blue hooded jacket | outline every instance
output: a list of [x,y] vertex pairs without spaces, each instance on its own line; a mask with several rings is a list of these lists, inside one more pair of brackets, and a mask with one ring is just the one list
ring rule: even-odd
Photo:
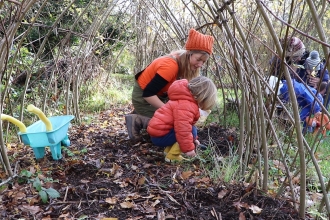
[[[296,80],[292,79],[292,82],[297,100],[300,110],[300,117],[301,121],[305,121],[306,117],[310,115],[310,114],[314,114],[321,111],[321,108],[317,101],[316,102],[312,94],[310,93],[305,85],[296,81]],[[284,102],[289,102],[289,95],[287,81],[283,79],[283,85],[281,89],[280,88],[280,93],[279,98]],[[317,93],[317,97],[322,104],[323,102],[323,98],[321,94],[317,92],[317,90],[311,87],[308,88],[314,93],[314,95]]]

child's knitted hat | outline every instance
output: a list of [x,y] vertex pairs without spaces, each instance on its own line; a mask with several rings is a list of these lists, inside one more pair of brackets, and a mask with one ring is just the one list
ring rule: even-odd
[[305,51],[305,47],[303,43],[300,39],[296,37],[292,37],[291,39],[290,37],[287,43],[286,54],[286,56],[293,57],[301,57]]
[[187,50],[195,50],[204,51],[211,55],[212,53],[214,39],[213,37],[209,35],[205,35],[198,32],[194,29],[190,29],[188,39],[186,43],[185,48]]
[[319,54],[318,52],[314,50],[315,51],[311,51],[308,58],[306,59],[305,64],[305,68],[309,70],[316,70],[316,71],[320,70],[320,64],[321,60],[320,59]]

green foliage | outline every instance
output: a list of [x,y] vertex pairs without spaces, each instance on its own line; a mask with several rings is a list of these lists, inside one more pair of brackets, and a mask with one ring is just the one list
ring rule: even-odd
[[43,187],[42,186],[40,179],[37,177],[36,177],[33,182],[33,185],[38,192],[44,204],[45,203],[48,201],[48,198],[56,198],[60,197],[60,196],[59,192],[52,188],[49,188],[47,189]]
[[19,67],[19,69],[23,70],[27,68],[30,68],[32,63],[33,63],[35,56],[34,58],[34,53],[31,53],[28,49],[27,47],[21,47],[16,49],[19,51],[15,51],[17,50],[13,48],[11,51],[12,53],[17,52],[18,52],[18,59],[14,61],[16,61],[16,63],[13,63],[12,56],[11,59],[9,60],[9,64],[16,64],[15,66],[16,68]]
[[[30,30],[25,39],[25,44],[29,51],[35,53],[41,48],[42,43],[46,36],[48,37],[45,45],[42,51],[42,59],[47,60],[52,59],[56,50],[65,43],[71,46],[78,45],[86,39],[81,37],[86,32],[91,29],[91,25],[100,20],[96,17],[103,12],[105,3],[78,0],[68,8],[71,1],[64,1],[49,0],[37,18],[36,13],[40,7],[40,4],[36,4],[33,8],[31,13],[23,20],[23,25],[19,28],[18,33],[22,34],[29,28],[28,24],[34,21],[38,24]],[[109,56],[113,51],[118,50],[123,47],[125,43],[134,37],[133,31],[131,31],[131,25],[127,21],[130,15],[114,10],[112,15],[105,19],[93,40],[92,44],[96,44],[95,51],[103,57]],[[64,13],[60,20],[54,28],[53,26],[63,12]],[[68,35],[70,28],[72,31],[70,35]],[[80,22],[75,20],[80,17]]]
[[81,220],[88,219],[88,216],[86,215],[82,215],[80,216],[79,216],[78,220]]
[[88,152],[87,148],[84,148],[80,150],[81,155],[82,154],[86,154]]
[[72,157],[76,155],[68,148],[63,146],[61,147],[62,151],[63,151],[70,157]]
[[19,182],[25,182],[26,180],[30,180],[31,176],[32,178],[32,173],[30,171],[23,169],[25,170],[22,170],[19,176],[20,178],[19,177]]
[[330,173],[330,151],[330,141],[329,137],[326,137],[317,149],[316,154],[318,158],[318,163],[320,167],[325,182],[327,182],[329,181]]
[[125,22],[125,17],[126,15],[121,13],[117,13],[119,14],[114,18],[110,17],[107,22],[102,25],[100,31],[101,35],[99,36],[100,42],[101,40],[100,45],[97,49],[99,54],[101,54],[102,57],[106,57],[113,53],[113,51],[120,51],[120,50],[124,45],[125,47],[125,42],[128,42],[135,37],[133,33]]
[[118,56],[118,61],[114,70],[115,73],[126,74],[134,74],[133,65],[131,64],[135,63],[135,57],[133,53],[127,49],[124,49],[119,55],[119,52],[114,52],[114,56]]
[[[31,13],[23,20],[23,24],[27,24],[35,19],[35,22],[42,25],[40,25],[32,28],[28,34],[25,40],[26,45],[30,52],[37,53],[46,35],[51,29],[54,22],[56,21],[58,16],[63,12],[70,2],[68,1],[61,2],[52,0],[45,4],[46,5],[37,19],[35,13]],[[63,40],[67,33],[66,31],[59,31],[62,30],[69,29],[74,22],[78,15],[75,9],[77,6],[74,5],[70,7],[73,10],[67,10],[61,20],[57,25],[54,31],[51,31],[43,50],[44,59],[47,60],[53,56],[51,52],[56,46],[60,45],[60,42]],[[73,34],[71,34],[69,39],[69,43],[72,44],[77,43],[79,38]],[[29,25],[22,25],[18,32],[22,33],[28,29]],[[33,12],[37,12],[40,5],[36,4],[32,10]],[[80,28],[74,27],[73,31],[79,31]],[[85,20],[86,24],[88,24],[88,20]]]
[[[22,170],[19,176],[19,183],[25,183],[23,182],[31,183],[38,193],[44,204],[45,203],[47,202],[49,198],[56,198],[60,197],[60,196],[59,192],[52,188],[46,188],[42,187],[42,183],[38,177],[33,178],[33,174],[29,171],[25,170]],[[47,179],[47,181],[54,181],[51,179]]]
[[91,85],[82,87],[80,107],[83,112],[96,112],[105,110],[109,109],[113,105],[127,104],[131,102],[132,85],[134,81],[132,75],[112,74],[109,80],[108,84],[94,81]]
[[327,220],[328,218],[326,215],[326,213],[322,213],[318,212],[319,211],[315,208],[316,209],[311,209],[307,212],[313,216],[317,217],[317,219],[323,220]]
[[70,157],[74,157],[74,156],[82,154],[82,155],[87,153],[88,152],[87,148],[84,148],[79,151],[72,152],[68,147],[66,147],[62,146],[61,149]]
[[217,181],[219,179],[224,181],[225,182],[229,182],[233,180],[235,180],[237,171],[239,168],[238,156],[236,155],[232,155],[224,157],[223,157],[216,152],[216,146],[208,146],[207,149],[202,151],[198,151],[197,159],[200,163],[201,166],[210,177],[211,178]]
[[222,125],[222,123],[227,125],[229,127],[234,127],[238,128],[239,126],[240,121],[239,120],[239,116],[237,111],[227,111],[226,113],[226,117],[220,118],[220,122]]

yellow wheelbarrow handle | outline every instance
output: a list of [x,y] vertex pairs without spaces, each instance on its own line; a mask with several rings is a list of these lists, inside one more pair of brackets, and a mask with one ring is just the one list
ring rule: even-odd
[[51,131],[53,130],[52,125],[50,121],[40,109],[31,104],[29,106],[28,104],[27,110],[32,113],[36,114],[39,118],[46,126],[46,131]]
[[25,125],[20,121],[11,116],[5,114],[1,114],[1,120],[7,120],[19,127],[20,132],[22,133],[26,133],[27,130]]

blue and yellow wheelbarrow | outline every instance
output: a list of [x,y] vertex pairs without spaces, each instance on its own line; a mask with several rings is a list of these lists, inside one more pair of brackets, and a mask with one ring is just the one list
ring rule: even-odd
[[44,113],[33,105],[29,105],[27,108],[28,111],[37,115],[40,120],[27,127],[20,121],[8,115],[1,114],[1,120],[7,120],[14,124],[18,126],[20,131],[18,134],[21,138],[23,143],[32,147],[36,159],[40,159],[44,157],[45,153],[45,147],[49,146],[53,160],[58,160],[62,158],[61,150],[61,146],[70,146],[70,141],[67,134],[70,122],[74,117],[73,115],[55,116],[49,117],[47,118]]

